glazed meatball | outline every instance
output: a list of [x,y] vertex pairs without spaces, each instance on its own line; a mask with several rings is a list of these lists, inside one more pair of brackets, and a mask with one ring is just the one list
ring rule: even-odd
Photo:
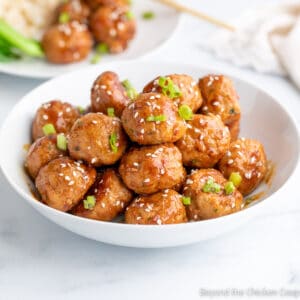
[[230,132],[231,140],[232,141],[234,141],[238,139],[240,130],[240,120],[235,120],[237,121],[234,121],[228,125],[227,126]]
[[111,53],[119,53],[123,51],[127,48],[129,41],[133,39],[136,29],[136,25],[135,21],[131,16],[127,5],[123,6],[101,6],[91,15],[90,22],[90,28],[93,35],[96,41],[101,43],[105,43],[108,47]]
[[96,177],[96,172],[94,168],[86,166],[83,164],[70,159],[66,157],[62,157],[51,161],[46,166],[42,167],[36,178],[36,186],[41,196],[42,201],[49,206],[61,211],[68,211],[74,207],[83,197],[95,181]]
[[182,202],[182,196],[173,190],[167,189],[166,190],[159,192],[155,194],[144,196],[139,196],[127,207],[125,215],[125,222],[131,224],[157,225],[168,224],[175,224],[187,222],[187,220],[185,208]]
[[203,169],[199,170],[195,170],[188,176],[183,188],[184,196],[189,197],[192,203],[186,207],[189,220],[203,220],[215,218],[230,214],[241,210],[243,206],[243,196],[235,187],[231,194],[226,193],[225,188],[227,181],[220,172],[214,169]]
[[222,173],[224,177],[229,178],[232,172],[238,172],[242,178],[241,183],[238,188],[240,192],[244,195],[251,193],[261,182],[266,174],[267,168],[267,161],[263,145],[259,141],[248,139],[241,138],[231,143],[229,149],[219,163],[219,168]]
[[122,115],[122,123],[125,130],[131,140],[142,145],[146,145],[157,144],[176,141],[182,137],[186,131],[185,121],[180,118],[176,105],[166,96],[156,93],[149,93],[145,94],[141,94],[137,97],[136,101],[125,108]]
[[60,5],[57,10],[58,20],[59,22],[62,15],[63,17],[63,15],[67,16],[68,21],[76,21],[80,23],[86,23],[90,13],[90,11],[89,7],[85,3],[80,0],[68,0],[60,4]]
[[42,41],[42,46],[44,50],[47,60],[52,63],[61,64],[65,64],[80,61],[86,58],[89,54],[93,46],[93,40],[91,35],[86,25],[77,22],[77,21],[73,21],[68,23],[60,24],[52,26],[44,35]]
[[126,90],[121,83],[117,74],[113,72],[108,71],[101,74],[95,81],[92,88],[91,93],[91,108],[93,112],[101,112],[107,115],[107,108],[114,108],[114,112],[117,117],[121,117],[121,115],[125,107],[129,104],[131,100],[127,96]]
[[229,147],[230,143],[230,134],[228,129],[222,122],[219,117],[212,115],[207,116],[198,114],[200,115],[194,115],[192,120],[187,122],[187,126],[188,128],[186,133],[176,144],[182,154],[183,160],[183,164],[186,166],[201,168],[208,168],[212,167],[222,158]]
[[[238,100],[238,96],[233,85],[233,83],[228,77],[221,75],[208,75],[199,80],[199,84],[203,99],[203,105],[201,108],[201,113],[206,114],[211,113],[220,116],[223,123],[227,126],[231,127],[233,123],[240,120],[241,111],[240,106]],[[234,126],[238,126],[236,122]]]
[[119,169],[122,179],[129,188],[137,193],[146,194],[156,193],[157,191],[178,186],[183,182],[186,174],[182,164],[182,156],[178,148],[171,144],[161,144],[163,145],[151,146],[147,146],[139,148],[133,148],[123,156]]
[[25,162],[25,167],[29,175],[34,179],[35,179],[40,169],[52,160],[62,156],[66,155],[66,151],[58,149],[57,144],[57,135],[51,135],[49,136],[45,136],[38,139],[33,143],[29,149]]
[[101,113],[90,113],[83,116],[75,122],[69,134],[68,141],[68,149],[71,157],[77,160],[82,160],[94,166],[98,167],[104,165],[110,165],[116,163],[121,157],[125,151],[127,146],[127,139],[125,134],[123,131],[120,120],[114,117],[109,117]]
[[[165,76],[166,79],[172,81],[174,85],[176,85],[182,96],[178,96],[172,99],[176,105],[180,106],[184,104],[187,105],[195,112],[201,107],[202,102],[202,98],[201,93],[199,87],[192,77],[188,75],[180,74],[174,74]],[[144,93],[153,92],[163,93],[163,90],[159,83],[159,77],[158,77],[152,81],[145,86],[143,91]],[[170,97],[170,92],[169,94],[166,90],[165,94]]]
[[95,196],[96,201],[94,207],[89,208],[85,208],[83,200],[78,206],[77,205],[73,211],[75,215],[87,218],[105,221],[110,221],[112,220],[125,210],[125,208],[129,203],[133,196],[132,192],[126,187],[115,170],[109,169],[102,174],[98,177],[95,183],[87,194]]
[[33,122],[32,129],[32,136],[33,140],[35,140],[43,136],[44,136],[43,127],[47,124],[51,124],[55,127],[56,133],[68,133],[73,125],[74,122],[78,119],[80,115],[78,109],[74,108],[71,104],[62,102],[58,100],[54,100],[44,104],[38,109]]
[[106,6],[108,5],[113,6],[128,5],[130,4],[130,0],[85,0],[85,1],[89,7],[93,10],[97,9],[100,6]]

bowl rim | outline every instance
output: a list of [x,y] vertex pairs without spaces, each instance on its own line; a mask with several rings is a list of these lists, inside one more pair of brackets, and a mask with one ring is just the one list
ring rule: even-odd
[[[232,220],[246,214],[254,213],[258,209],[269,204],[271,198],[274,198],[285,189],[300,167],[300,150],[298,153],[295,164],[289,176],[281,186],[270,196],[258,203],[235,213],[212,219],[176,224],[151,225],[118,223],[119,222],[103,221],[95,220],[81,217],[57,210],[37,200],[28,194],[14,182],[7,169],[3,167],[4,156],[1,153],[0,147],[0,168],[6,179],[14,190],[32,206],[42,214],[41,210],[45,211],[45,214],[50,214],[55,216],[55,218],[66,218],[71,221],[78,221],[87,224],[91,224],[97,226],[105,226],[114,229],[121,229],[134,230],[138,229],[145,230],[172,230],[183,227],[188,228],[201,225],[202,224],[221,223]],[[111,62],[101,65],[102,69],[123,65],[138,64],[145,64],[153,66],[158,64],[172,67],[189,68],[198,68],[212,74],[217,74],[221,73],[229,77],[235,81],[239,81],[262,93],[266,94],[287,116],[295,130],[297,137],[297,143],[294,144],[300,149],[300,132],[295,117],[273,96],[252,82],[241,77],[239,78],[230,72],[225,71],[204,65],[187,63],[167,62],[156,60],[146,60],[139,58],[140,59],[117,61]],[[5,133],[5,129],[9,124],[14,115],[16,110],[34,93],[38,90],[43,88],[54,81],[60,81],[65,77],[72,76],[80,72],[87,72],[95,69],[99,70],[99,66],[90,66],[82,69],[73,71],[48,80],[39,85],[26,94],[15,104],[2,124],[0,131],[0,140],[4,140]]]

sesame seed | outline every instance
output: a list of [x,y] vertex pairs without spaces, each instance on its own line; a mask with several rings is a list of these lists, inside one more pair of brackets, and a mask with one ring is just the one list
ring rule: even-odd
[[145,130],[143,129],[141,129],[140,133],[143,134],[145,133]]
[[193,180],[189,179],[186,180],[186,184],[190,185],[188,184],[193,184]]
[[212,105],[215,106],[219,106],[220,104],[220,102],[219,101],[216,101],[212,102]]
[[107,207],[105,206],[107,205],[103,202],[101,202],[102,209],[103,208]]
[[163,169],[161,169],[160,172],[161,175],[164,175],[165,174],[165,170]]
[[161,219],[157,219],[157,224],[159,225],[163,224],[162,223]]
[[64,114],[63,113],[61,110],[58,114],[59,118],[60,117]]
[[228,150],[226,153],[227,156],[230,157],[231,157],[232,154],[231,151]]
[[136,219],[136,220],[140,220],[142,217],[141,216],[137,216]]
[[69,107],[68,108],[67,106],[66,111],[68,114],[71,110],[71,108]]
[[194,129],[195,133],[200,133],[201,131],[197,128]]
[[155,96],[153,95],[148,98],[151,100],[155,99]]
[[150,182],[150,178],[146,178],[145,180],[144,178],[144,183],[146,183]]
[[112,95],[112,91],[108,90],[107,93],[108,95]]
[[252,172],[248,172],[246,173],[245,174],[245,178],[247,179],[251,179],[252,177]]
[[93,163],[91,164],[96,163],[97,159],[98,158],[92,158],[91,163]]
[[136,112],[135,111],[134,118],[137,118],[139,114],[140,113]]
[[116,29],[112,28],[111,28],[109,32],[110,36],[114,37],[118,34],[117,33]]
[[48,120],[49,116],[48,118],[48,115],[43,115],[43,119],[45,120]]
[[133,166],[138,167],[139,165],[139,163],[135,162],[134,161]]
[[256,157],[254,156],[253,155],[250,159],[250,164],[254,164],[256,161]]
[[92,120],[93,125],[94,124],[95,124],[99,123],[95,120]]
[[65,176],[65,180],[68,181],[70,181],[70,177],[69,176]]
[[206,107],[205,105],[202,109],[203,111],[207,111],[208,109],[207,105]]
[[68,185],[70,185],[68,186],[74,185],[75,182],[74,181],[70,181]]
[[229,159],[227,163],[228,165],[233,164],[234,160],[233,159]]
[[108,89],[107,88],[107,86],[105,85],[100,85],[100,88],[104,90]]
[[59,173],[59,176],[62,177],[65,175],[63,173]]

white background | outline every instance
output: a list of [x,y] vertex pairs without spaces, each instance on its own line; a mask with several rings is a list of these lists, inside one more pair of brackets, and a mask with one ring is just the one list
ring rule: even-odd
[[[295,188],[290,190],[286,197],[268,211],[264,211],[249,223],[231,233],[215,239],[187,247],[151,250],[133,249],[111,246],[88,240],[64,230],[46,220],[24,202],[9,186],[0,173],[0,300],[19,299],[65,299],[132,299],[200,299],[199,288],[269,288],[274,289],[287,288],[300,290],[300,210],[299,173],[294,180]],[[198,42],[216,28],[199,21],[185,16],[177,32],[166,45],[144,58],[195,63],[219,68],[221,72],[230,72],[261,87],[279,99],[296,118],[300,126],[300,93],[285,79],[268,75],[261,75],[246,69],[240,69],[218,60],[200,49]],[[195,0],[181,1],[230,22],[244,10],[261,4],[276,3],[283,3],[287,1],[231,0]],[[23,79],[0,74],[0,124],[13,106],[25,93],[42,82],[31,79]],[[0,141],[1,147],[5,147],[5,141]]]

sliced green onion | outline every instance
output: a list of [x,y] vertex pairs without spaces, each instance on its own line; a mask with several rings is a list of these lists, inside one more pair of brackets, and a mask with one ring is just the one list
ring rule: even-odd
[[92,58],[90,62],[92,63],[90,64],[96,64],[100,61],[101,61],[102,56],[100,54],[96,53]]
[[137,91],[136,90],[128,79],[127,79],[123,81],[122,80],[122,85],[123,85],[127,93],[127,95],[131,100],[135,100],[138,95]]
[[84,114],[85,112],[85,108],[81,107],[83,106],[78,106],[77,108],[80,114]]
[[240,183],[241,185],[242,179],[241,175],[237,172],[233,172],[230,174],[229,181],[233,183],[235,187],[239,187]]
[[191,203],[191,198],[189,197],[182,196],[182,201],[184,205],[190,205]]
[[173,83],[173,81],[169,78],[164,77],[160,77],[158,80],[158,83],[162,90],[162,93],[172,99],[175,98],[182,96],[182,94],[177,85]]
[[178,112],[181,118],[185,120],[192,120],[193,118],[193,114],[192,110],[188,105],[184,104],[179,107]]
[[168,118],[164,115],[159,115],[155,116],[151,116],[147,117],[146,121],[153,122],[162,121],[166,121],[167,119]]
[[131,20],[134,19],[134,15],[132,11],[127,11],[125,15],[127,19],[127,20]]
[[64,24],[69,22],[70,21],[70,17],[69,13],[66,12],[62,12],[59,16],[59,20],[58,18],[59,23]]
[[142,14],[142,18],[146,20],[150,20],[154,18],[155,16],[154,12],[150,11],[146,11]]
[[55,134],[56,132],[54,125],[49,123],[49,124],[44,125],[42,129],[44,134],[44,135],[48,136],[47,135]]
[[93,208],[94,208],[96,204],[96,200],[95,196],[87,196],[87,198],[83,200],[83,204],[85,209],[89,210],[93,210]]
[[202,191],[206,193],[216,193],[220,192],[221,188],[221,186],[219,184],[215,183],[213,178],[209,178],[206,182],[202,188]]
[[57,136],[57,148],[61,150],[66,151],[67,149],[67,140],[64,134],[63,133],[58,135]]
[[229,181],[225,184],[224,188],[226,195],[230,195],[234,192],[235,188],[234,184],[232,183],[234,182]]
[[109,138],[109,141],[111,149],[114,152],[112,153],[117,153],[118,151],[118,135],[116,133],[112,133]]
[[109,53],[109,48],[107,44],[105,43],[99,43],[96,47],[96,52],[100,54],[105,54]]
[[114,108],[110,107],[108,108],[107,109],[107,115],[111,117],[115,117],[115,115]]

